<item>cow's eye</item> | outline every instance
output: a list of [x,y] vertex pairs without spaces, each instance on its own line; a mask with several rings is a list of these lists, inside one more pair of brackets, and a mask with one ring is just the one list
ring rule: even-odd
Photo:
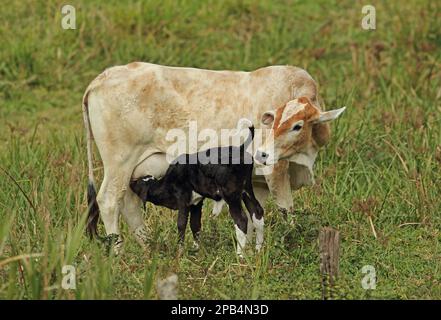
[[298,124],[296,124],[293,128],[292,130],[295,131],[300,131],[302,129],[302,125]]

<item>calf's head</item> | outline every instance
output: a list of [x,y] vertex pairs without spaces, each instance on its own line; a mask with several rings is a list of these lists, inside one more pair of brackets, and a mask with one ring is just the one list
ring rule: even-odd
[[295,154],[303,151],[310,144],[312,137],[312,129],[315,124],[322,123],[336,119],[345,109],[345,107],[324,112],[319,109],[306,97],[301,97],[288,102],[283,106],[275,110],[266,111],[262,116],[262,124],[272,128],[264,143],[257,150],[254,157],[257,163],[268,165],[275,164],[277,161],[289,158]]
[[138,179],[130,182],[130,187],[132,191],[136,194],[145,202],[147,201],[149,190],[150,188],[156,180],[153,176],[148,175]]

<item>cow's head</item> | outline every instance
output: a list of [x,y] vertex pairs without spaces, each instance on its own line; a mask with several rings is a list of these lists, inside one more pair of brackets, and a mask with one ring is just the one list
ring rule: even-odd
[[257,162],[266,165],[270,165],[276,163],[277,161],[289,158],[296,153],[301,152],[308,146],[312,138],[312,129],[314,124],[326,122],[336,119],[345,109],[345,107],[339,109],[323,112],[311,103],[309,99],[305,97],[301,97],[288,102],[283,106],[275,110],[271,110],[264,113],[261,120],[263,125],[269,126],[272,130],[263,145],[258,148],[254,157]]

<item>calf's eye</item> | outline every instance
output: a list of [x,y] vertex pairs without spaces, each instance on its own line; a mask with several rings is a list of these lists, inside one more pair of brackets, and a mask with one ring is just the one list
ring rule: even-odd
[[292,130],[295,131],[300,131],[302,129],[302,125],[298,124],[294,126]]

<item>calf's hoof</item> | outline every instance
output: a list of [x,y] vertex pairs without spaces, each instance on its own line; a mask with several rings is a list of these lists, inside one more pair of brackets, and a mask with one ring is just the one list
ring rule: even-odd
[[243,252],[239,253],[236,252],[239,262],[241,263],[245,261],[245,258]]
[[238,243],[237,245],[236,252],[237,257],[240,259],[244,259],[244,256],[245,248],[240,247]]

